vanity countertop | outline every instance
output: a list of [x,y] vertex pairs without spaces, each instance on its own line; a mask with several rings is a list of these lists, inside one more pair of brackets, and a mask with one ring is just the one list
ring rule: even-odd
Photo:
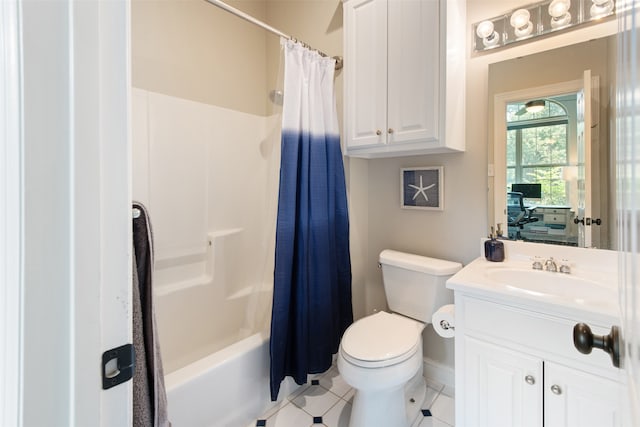
[[[505,241],[505,260],[501,262],[489,262],[482,255],[466,266],[447,281],[447,287],[455,291],[512,305],[521,306],[537,311],[551,312],[557,315],[586,318],[607,324],[619,319],[617,271],[617,253],[613,251],[579,248],[522,242]],[[552,257],[559,268],[561,264],[569,265],[571,270],[569,274],[532,269],[534,258],[543,263]]]

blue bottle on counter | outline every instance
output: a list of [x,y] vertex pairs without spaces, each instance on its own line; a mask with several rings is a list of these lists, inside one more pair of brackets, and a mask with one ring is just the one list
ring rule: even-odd
[[493,233],[493,226],[491,229],[491,233],[489,236],[489,240],[484,241],[484,249],[485,257],[488,261],[495,262],[502,262],[505,258],[505,254],[504,245],[502,241],[496,239],[495,235]]

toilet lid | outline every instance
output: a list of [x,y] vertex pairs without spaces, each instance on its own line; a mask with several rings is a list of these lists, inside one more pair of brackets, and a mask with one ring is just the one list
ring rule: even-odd
[[420,336],[425,324],[402,316],[385,312],[379,312],[354,322],[345,332],[341,342],[342,353],[345,357],[354,363],[362,366],[374,364],[378,366],[386,366],[400,362],[412,355],[420,344]]

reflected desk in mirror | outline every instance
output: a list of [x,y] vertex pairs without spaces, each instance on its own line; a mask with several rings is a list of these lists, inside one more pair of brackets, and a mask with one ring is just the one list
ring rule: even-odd
[[558,244],[572,246],[578,246],[578,234],[577,225],[574,223],[575,213],[569,206],[525,206],[525,209],[529,211],[529,221],[519,224],[509,225],[508,230],[508,238],[514,240],[520,240],[532,242]]

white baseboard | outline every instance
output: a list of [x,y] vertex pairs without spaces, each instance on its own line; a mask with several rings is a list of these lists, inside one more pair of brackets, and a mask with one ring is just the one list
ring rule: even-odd
[[455,384],[455,376],[454,369],[449,366],[425,357],[424,360],[424,376],[429,384],[430,381],[444,385],[443,393],[453,396]]

